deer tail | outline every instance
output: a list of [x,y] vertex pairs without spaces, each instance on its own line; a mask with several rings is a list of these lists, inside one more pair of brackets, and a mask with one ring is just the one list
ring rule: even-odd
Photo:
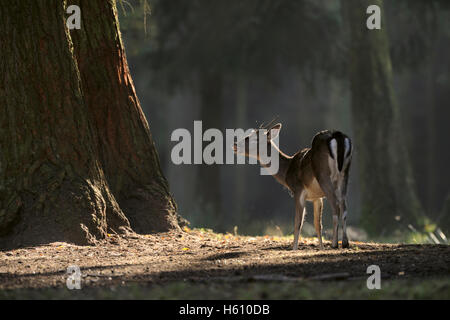
[[331,136],[328,140],[328,146],[330,157],[334,160],[335,168],[329,168],[333,171],[336,168],[338,172],[342,172],[344,165],[349,158],[351,154],[352,150],[352,145],[350,139],[340,131],[334,131]]

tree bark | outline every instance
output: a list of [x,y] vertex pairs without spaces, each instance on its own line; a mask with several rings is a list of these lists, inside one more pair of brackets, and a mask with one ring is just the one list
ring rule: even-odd
[[65,2],[49,0],[37,1],[19,1],[0,7],[0,27],[4,41],[0,45],[0,246],[19,246],[61,241],[83,244],[94,243],[110,232],[130,231],[130,223],[124,213],[128,213],[135,226],[141,218],[144,231],[176,227],[175,206],[160,170],[157,156],[148,127],[136,97],[120,39],[114,1],[90,1],[82,4],[82,30],[72,30],[72,35],[78,32],[74,50],[71,36],[66,26]]
[[129,70],[121,37],[115,1],[78,0],[72,3],[80,6],[83,17],[81,30],[73,30],[72,35],[76,56],[81,76],[84,99],[93,118],[93,124],[98,133],[101,162],[108,182],[119,204],[136,232],[143,233],[169,230],[178,226],[175,202],[170,194],[167,182],[161,171],[158,155],[152,137],[149,126],[141,108]]
[[[361,216],[362,225],[372,234],[378,234],[391,231],[399,227],[398,218],[403,225],[407,223],[419,224],[422,214],[421,206],[417,198],[412,176],[410,162],[402,135],[399,109],[393,88],[392,71],[383,5],[381,0],[342,0],[343,10],[350,27],[350,53],[349,57],[351,90],[352,94],[352,119],[355,135],[355,160],[359,162],[360,176],[362,209]],[[382,25],[380,30],[370,30],[366,28],[367,7],[373,4],[378,5],[382,10]]]
[[88,117],[88,110],[82,98],[79,75],[70,45],[70,36],[65,25],[63,1],[27,1],[22,1],[0,6],[0,26],[5,40],[1,43],[0,58],[0,232],[3,237],[1,245],[10,246],[26,245],[61,240],[83,244],[95,242],[96,238],[104,238],[108,230],[106,215],[117,221],[116,228],[130,226],[112,195],[104,177],[103,169],[99,164],[96,143],[97,137]]

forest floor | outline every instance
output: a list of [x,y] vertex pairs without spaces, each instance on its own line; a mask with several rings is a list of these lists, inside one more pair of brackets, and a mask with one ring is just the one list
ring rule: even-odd
[[[349,249],[332,249],[326,240],[324,250],[319,250],[316,238],[301,238],[298,251],[292,251],[292,237],[254,237],[215,233],[202,230],[191,230],[186,228],[184,232],[172,232],[154,235],[108,235],[107,239],[94,246],[78,246],[66,243],[55,243],[0,252],[0,299],[43,299],[54,298],[61,299],[100,298],[125,299],[129,298],[172,299],[245,299],[350,298],[437,298],[450,299],[450,247],[446,245],[417,245],[352,242]],[[66,287],[67,267],[77,265],[81,270],[81,290],[70,290]],[[366,284],[369,265],[378,265],[381,271],[381,290],[368,290]]]

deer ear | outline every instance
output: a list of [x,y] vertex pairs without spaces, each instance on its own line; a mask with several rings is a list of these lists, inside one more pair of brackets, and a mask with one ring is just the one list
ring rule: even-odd
[[275,139],[278,136],[281,129],[282,125],[283,124],[279,123],[275,125],[267,131],[267,136],[269,140]]

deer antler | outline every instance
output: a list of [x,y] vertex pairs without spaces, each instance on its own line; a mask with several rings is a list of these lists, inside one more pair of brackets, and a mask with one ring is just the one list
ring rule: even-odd
[[265,126],[261,128],[263,129],[266,129],[267,130],[271,128],[272,126],[276,121],[279,117],[278,115],[274,117],[268,124],[264,125]]
[[258,127],[258,129],[264,129],[265,125],[265,122],[264,121],[260,123]]

